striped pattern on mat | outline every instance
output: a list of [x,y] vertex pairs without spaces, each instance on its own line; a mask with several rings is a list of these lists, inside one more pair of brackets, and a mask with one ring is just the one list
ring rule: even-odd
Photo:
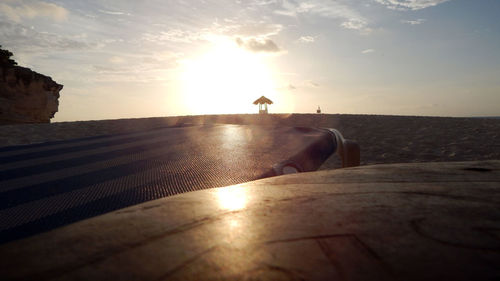
[[268,127],[233,125],[195,125],[189,126],[161,128],[139,132],[20,146],[0,148],[0,244],[25,237],[87,218],[143,202],[190,191],[237,184],[273,175],[272,165],[290,160],[300,164],[307,170],[316,169],[335,149],[334,141],[327,132],[319,129],[284,127]]

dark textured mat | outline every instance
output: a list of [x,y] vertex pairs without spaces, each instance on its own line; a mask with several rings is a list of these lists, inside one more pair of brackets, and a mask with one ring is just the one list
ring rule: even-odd
[[336,145],[331,135],[325,130],[306,128],[245,126],[239,125],[203,125],[195,126],[163,128],[131,134],[113,135],[6,148],[0,150],[0,243],[25,237],[87,218],[132,205],[180,193],[208,188],[231,185],[275,175],[272,166],[285,161],[292,161],[306,171],[314,170],[335,151]]

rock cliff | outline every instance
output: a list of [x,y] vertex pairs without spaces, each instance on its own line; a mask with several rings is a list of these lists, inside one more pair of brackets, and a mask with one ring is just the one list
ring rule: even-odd
[[28,68],[12,65],[13,66],[4,65],[0,65],[0,124],[29,123],[49,123],[51,118],[53,118],[58,109],[58,103],[59,93],[62,89],[63,85],[58,84],[49,77],[33,71]]

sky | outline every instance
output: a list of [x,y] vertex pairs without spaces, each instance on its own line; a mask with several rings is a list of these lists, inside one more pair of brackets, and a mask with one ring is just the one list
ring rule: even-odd
[[78,0],[0,0],[0,45],[14,53],[14,58],[19,64],[51,77],[64,86],[59,101],[59,111],[51,121],[91,120],[204,114],[257,113],[259,108],[251,103],[263,95],[275,102],[269,108],[270,113],[314,113],[319,105],[324,113],[448,116],[500,116],[500,0],[494,0],[241,0]]

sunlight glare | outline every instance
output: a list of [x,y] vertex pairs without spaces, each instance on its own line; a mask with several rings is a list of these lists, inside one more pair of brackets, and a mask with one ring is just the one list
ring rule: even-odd
[[224,37],[212,39],[212,47],[200,56],[182,61],[181,79],[182,87],[181,92],[186,108],[193,114],[254,113],[255,109],[252,102],[260,96],[265,95],[272,99],[276,95],[275,91],[276,87],[270,69],[267,64],[265,56],[249,52],[239,47],[235,41]]
[[222,208],[228,210],[233,211],[242,209],[246,206],[247,200],[247,195],[245,190],[243,187],[235,186],[229,186],[231,187],[218,188],[216,193],[219,204]]

